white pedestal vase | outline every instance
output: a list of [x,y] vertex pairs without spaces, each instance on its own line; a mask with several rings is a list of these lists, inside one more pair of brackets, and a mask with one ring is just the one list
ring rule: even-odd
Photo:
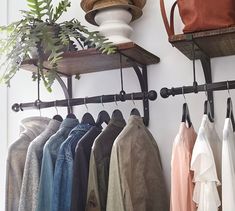
[[109,41],[113,42],[114,44],[118,44],[122,43],[131,42],[130,38],[133,31],[133,30],[129,25],[132,19],[132,15],[127,9],[119,7],[111,7],[113,8],[108,8],[99,10],[95,16],[95,20],[96,22],[99,26],[99,33],[109,39]]

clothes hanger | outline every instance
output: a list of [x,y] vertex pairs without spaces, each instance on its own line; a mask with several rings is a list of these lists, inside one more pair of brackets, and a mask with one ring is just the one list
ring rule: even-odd
[[[119,109],[115,109],[112,114],[112,118],[111,116],[112,119],[116,119],[120,121],[124,121],[125,123],[125,120],[122,113]],[[115,96],[114,94],[114,101],[117,107],[118,107],[117,98],[116,94]]]
[[38,100],[36,100],[34,104],[35,104],[36,108],[37,107],[39,112],[39,116],[42,117],[41,109],[40,105],[41,101],[39,98]]
[[96,124],[94,119],[92,115],[88,112],[88,107],[86,103],[86,96],[84,99],[84,104],[86,107],[87,111],[83,116],[81,122],[81,124],[85,124],[94,125]]
[[[104,122],[105,124],[106,122],[107,126],[110,120],[110,117],[107,111],[103,110],[98,114],[98,116],[96,121],[96,125],[99,126],[101,126]],[[101,96],[100,99],[101,99],[101,103],[104,109],[103,99],[103,96]]]
[[[213,115],[212,117],[211,110],[211,106],[209,101],[207,100],[205,100],[204,105],[204,115],[205,113],[208,117],[210,121],[210,122],[214,122]],[[205,83],[205,92],[207,98],[207,86]]]
[[77,119],[77,118],[72,112],[72,108],[70,103],[70,99],[66,99],[68,100],[68,104],[69,112],[66,117],[66,118]]
[[130,115],[140,116],[139,117],[141,116],[139,111],[136,107],[134,100],[134,95],[132,92],[131,97],[134,107],[131,111]]
[[187,101],[186,103],[186,98],[184,94],[184,87],[182,87],[182,94],[184,98],[185,102],[183,105],[182,114],[182,120],[181,122],[187,123],[189,128],[190,128],[192,124],[189,111]]
[[235,131],[235,123],[233,111],[233,105],[231,97],[229,88],[229,84],[227,80],[227,85],[228,95],[229,97],[227,99],[227,107],[226,118],[230,118],[232,123],[233,131]]
[[61,122],[63,121],[63,117],[62,119],[61,115],[58,114],[57,103],[57,101],[54,101],[54,106],[56,110],[56,114],[53,118],[53,119],[58,121]]

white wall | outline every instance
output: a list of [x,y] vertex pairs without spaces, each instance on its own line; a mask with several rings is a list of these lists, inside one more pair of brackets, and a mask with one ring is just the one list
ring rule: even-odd
[[[192,84],[192,63],[183,55],[169,44],[160,13],[159,1],[153,0],[147,0],[143,17],[132,24],[135,31],[132,38],[135,42],[161,58],[161,62],[156,65],[149,66],[149,89],[154,89],[159,93],[162,87],[173,87]],[[182,96],[174,97],[163,99],[159,96],[156,102],[150,102],[150,124],[149,128],[156,139],[160,149],[164,171],[168,187],[170,186],[170,164],[172,143],[177,132],[181,119],[182,104],[184,101]],[[26,116],[35,115],[39,115],[38,111],[30,111],[19,113],[12,113],[10,106],[16,102],[24,102],[36,100],[36,83],[31,82],[29,73],[22,71],[12,80],[12,86],[9,92],[9,137],[10,141],[14,141],[18,135],[18,121]],[[80,81],[76,81],[73,87],[74,97],[80,97],[97,95],[102,94],[118,93],[120,91],[119,70],[83,75]],[[235,78],[235,74],[233,61],[235,56],[212,59],[213,81],[230,80]],[[192,120],[197,131],[198,130],[203,112],[203,102],[205,99],[205,93],[193,94],[186,96],[188,102]],[[224,118],[225,116],[227,92],[223,92],[215,93],[215,104],[216,126],[221,137]],[[140,91],[135,73],[130,69],[124,70],[125,89],[127,92]],[[69,13],[65,18],[77,18],[87,25],[88,25],[84,20],[84,13],[79,6],[79,1],[72,0],[72,7],[69,11]],[[17,1],[9,0],[10,8],[10,21],[16,20],[19,16],[17,11],[24,8],[25,4],[25,0],[19,0]],[[45,90],[43,93],[43,99],[59,99],[63,97],[62,92],[57,85],[53,94],[48,94]],[[127,117],[133,106],[131,102],[127,103],[119,103],[119,108],[124,112]],[[197,79],[199,84],[204,82],[204,78],[200,64],[201,63],[197,63]],[[89,105],[89,111],[95,115],[102,109],[102,105]],[[75,113],[79,118],[86,110],[84,106],[76,107]],[[46,116],[52,117],[56,109],[49,109],[41,112]],[[111,112],[116,107],[114,103],[105,105],[105,108]],[[182,25],[179,18],[176,18],[176,28],[181,31]],[[166,0],[166,6],[168,11],[174,0]],[[235,98],[234,92],[231,91],[232,97]],[[141,104],[138,105],[142,112]],[[65,111],[64,108],[59,111]]]
[[[4,210],[5,192],[5,167],[7,151],[7,103],[7,89],[5,86],[1,85],[0,86],[0,134],[0,146],[1,150],[0,157],[1,174],[0,187],[0,210]],[[1,16],[0,21],[0,25],[3,25],[7,23],[7,0],[3,0],[0,8],[0,12]]]

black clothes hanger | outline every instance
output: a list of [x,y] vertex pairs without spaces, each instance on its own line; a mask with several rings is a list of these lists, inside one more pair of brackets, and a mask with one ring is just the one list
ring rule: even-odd
[[63,118],[59,115],[55,115],[53,118],[53,119],[58,121],[61,122],[63,121]]
[[[211,111],[211,106],[209,101],[207,100],[205,100],[204,105],[204,115],[205,113],[208,117],[210,121],[210,122],[214,122],[214,121]],[[203,85],[206,86],[204,88],[206,96],[207,98],[207,84]]]
[[66,118],[77,119],[76,117],[72,112],[72,108],[70,104],[70,99],[66,99],[68,100],[68,104],[69,112],[66,117]]
[[105,124],[106,122],[107,126],[110,120],[110,117],[108,113],[106,111],[102,110],[98,115],[98,117],[96,121],[96,125],[99,126],[101,126],[104,122]]
[[83,116],[81,122],[81,124],[84,124],[95,125],[95,121],[92,115],[88,112],[86,112]]
[[66,117],[66,118],[77,119],[77,118],[73,113],[69,113]]
[[139,110],[135,107],[136,106],[134,100],[134,95],[132,92],[131,97],[132,101],[134,106],[135,108],[132,109],[130,115],[141,116]]
[[235,123],[233,111],[233,106],[231,97],[227,98],[227,107],[226,118],[230,118],[232,122],[233,131],[235,131]]
[[192,124],[189,111],[187,101],[186,103],[186,98],[184,94],[184,87],[182,87],[182,94],[184,98],[185,102],[183,105],[182,114],[182,118],[181,122],[187,123],[189,128],[193,125]]
[[[102,126],[103,123],[106,123],[108,126],[109,120],[110,122],[110,117],[108,113],[104,110],[102,110],[98,115],[98,117],[96,121],[96,125],[98,126]],[[101,103],[104,109],[103,99],[103,96],[100,97]]]
[[55,110],[56,108],[56,113],[57,113],[53,118],[53,119],[59,121],[60,122],[64,121],[63,120],[62,116],[58,114],[57,103],[57,101],[55,101],[54,104]]
[[131,112],[130,115],[141,116],[139,110],[137,108],[134,108],[134,110],[133,108]]
[[208,115],[208,117],[210,121],[210,122],[214,122],[214,120],[211,114],[211,108],[210,104],[208,100],[207,99],[204,103],[204,114]]
[[112,114],[112,118],[115,119],[122,121],[124,120],[125,122],[125,120],[122,113],[119,109],[115,109]]
[[232,100],[230,96],[229,85],[228,80],[227,83],[227,88],[229,97],[227,99],[227,107],[226,118],[230,118],[232,122],[233,131],[235,131],[235,123],[233,111],[233,105]]
[[[125,120],[122,113],[119,109],[115,109],[112,114],[111,118],[114,119],[115,119],[119,121],[124,121],[125,123]],[[116,105],[117,107],[118,105],[117,101],[117,97],[115,94],[114,99],[114,101]]]
[[87,110],[87,111],[83,116],[81,122],[81,124],[86,124],[95,125],[95,121],[93,117],[88,111],[88,107],[86,103],[86,98],[84,98],[84,105],[86,106]]
[[235,123],[233,111],[233,105],[232,100],[230,96],[229,86],[229,82],[227,80],[227,88],[229,97],[227,99],[227,107],[226,118],[230,118],[232,122],[233,131],[235,131]]
[[187,103],[185,103],[183,104],[182,117],[182,121],[180,121],[188,124],[188,127],[191,127],[192,125],[192,124],[189,111]]

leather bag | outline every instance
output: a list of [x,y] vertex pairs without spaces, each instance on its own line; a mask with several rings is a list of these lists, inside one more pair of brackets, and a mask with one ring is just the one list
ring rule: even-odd
[[185,26],[183,30],[184,33],[189,33],[216,29],[229,27],[235,25],[235,0],[177,0],[173,5],[171,9],[170,20],[170,24],[169,22],[166,13],[164,2],[164,0],[160,0],[161,11],[165,27],[169,36],[174,35],[174,11],[177,4],[178,6],[180,15],[183,22]]

